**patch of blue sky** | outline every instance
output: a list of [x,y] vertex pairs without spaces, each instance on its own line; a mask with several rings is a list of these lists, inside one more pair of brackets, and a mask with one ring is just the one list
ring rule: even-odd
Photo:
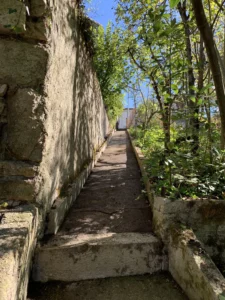
[[[86,10],[88,14],[89,17],[94,20],[105,28],[109,22],[116,23],[116,18],[115,14],[116,2],[115,0],[86,0],[85,2],[86,6]],[[138,96],[130,89],[129,91],[125,91],[123,92],[124,96],[124,107],[127,108],[132,108],[135,106],[134,99],[135,97],[136,99],[137,104],[141,102],[141,99],[140,92]],[[141,87],[145,97],[149,96],[148,93],[148,88],[145,82],[141,83]]]

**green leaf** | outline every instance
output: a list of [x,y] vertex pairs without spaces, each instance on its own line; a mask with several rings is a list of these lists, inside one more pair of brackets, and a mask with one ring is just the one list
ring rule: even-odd
[[162,21],[158,20],[153,24],[154,33],[155,31],[156,33],[160,30],[161,26],[161,22]]
[[190,99],[192,102],[196,102],[196,100],[195,96],[191,96]]
[[225,300],[225,296],[221,294],[220,296],[219,294],[219,300]]
[[171,8],[175,8],[178,4],[180,1],[181,0],[170,0],[170,4]]
[[173,149],[174,145],[174,143],[170,142],[168,142],[167,145],[168,149],[171,150]]
[[197,92],[199,91],[197,87],[193,86],[192,86],[189,88]]
[[199,98],[201,99],[198,99],[197,103],[198,105],[202,105],[203,103],[203,99]]
[[211,82],[210,84],[208,84],[204,87],[201,89],[201,93],[202,93],[208,90],[209,89],[213,86]]

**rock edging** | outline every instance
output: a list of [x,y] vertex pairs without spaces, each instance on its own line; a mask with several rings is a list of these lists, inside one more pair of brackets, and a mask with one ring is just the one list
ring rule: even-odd
[[13,210],[0,210],[0,224],[1,222],[0,231],[0,300],[25,300],[27,295],[27,288],[31,266],[32,257],[36,243],[38,228],[38,209],[33,204],[19,206]]

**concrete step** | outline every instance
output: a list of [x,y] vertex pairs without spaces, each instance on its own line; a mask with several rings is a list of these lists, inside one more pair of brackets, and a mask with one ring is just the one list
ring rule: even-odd
[[32,282],[30,285],[27,300],[79,300],[169,300],[188,300],[180,288],[173,279],[169,273],[164,272],[151,275],[110,278],[93,280],[88,280],[80,282],[64,283],[55,282],[45,283],[36,283]]
[[55,281],[78,281],[82,280],[112,277],[136,275],[150,274],[167,269],[167,257],[163,252],[163,246],[160,240],[151,234],[131,233],[106,233],[104,234],[68,235],[57,236],[38,249],[37,250],[33,270],[33,279],[40,282]]

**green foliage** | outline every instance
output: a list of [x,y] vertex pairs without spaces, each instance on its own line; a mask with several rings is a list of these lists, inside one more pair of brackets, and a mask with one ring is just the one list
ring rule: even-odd
[[115,123],[117,116],[121,114],[123,110],[123,95],[122,90],[126,87],[125,77],[126,79],[125,70],[125,64],[126,62],[124,57],[119,46],[120,44],[120,38],[118,30],[113,30],[111,24],[109,23],[105,31],[101,26],[94,30],[94,37],[95,51],[93,60],[95,68],[99,81],[103,98],[109,118],[112,123]]
[[137,123],[142,124],[142,129],[146,129],[150,127],[151,122],[156,118],[156,114],[159,113],[159,109],[157,104],[148,99],[144,99],[143,102],[138,105],[136,115],[136,119]]
[[174,127],[170,145],[170,152],[169,154],[165,151],[163,143],[163,129],[159,126],[152,126],[150,130],[144,131],[139,128],[131,130],[131,133],[136,140],[136,144],[141,148],[146,158],[146,169],[148,173],[150,181],[158,195],[166,196],[172,199],[176,199],[181,198],[186,199],[190,198],[194,199],[199,198],[225,199],[225,162],[225,152],[217,149],[214,147],[212,150],[213,158],[213,162],[211,163],[208,155],[205,154],[206,140],[204,129],[201,133],[201,150],[198,156],[193,155],[191,152],[191,141],[178,131],[179,128],[175,128]]
[[[138,108],[138,128],[131,130],[136,139],[137,144],[145,154],[148,172],[151,183],[155,186],[157,193],[172,199],[180,198],[206,198],[210,197],[223,199],[225,190],[225,178],[224,152],[220,150],[220,136],[221,120],[218,114],[218,104],[216,100],[215,87],[208,63],[204,45],[194,18],[190,1],[174,0],[160,1],[156,0],[142,1],[137,5],[137,0],[118,0],[117,17],[121,31],[123,48],[129,57],[129,63],[139,82],[144,81],[149,83],[152,99],[157,100],[156,114],[152,120],[145,122],[154,110],[151,106],[152,102],[146,103],[144,99]],[[222,9],[213,1],[203,1],[207,16],[213,26],[220,53],[225,52],[224,45],[224,23]]]
[[171,8],[175,8],[178,4],[180,1],[181,0],[170,0],[170,4]]
[[123,104],[124,97],[123,94],[117,94],[112,93],[105,98],[103,98],[106,106],[107,112],[107,114],[112,125],[114,125],[117,119],[117,117],[121,115],[122,114],[124,105]]

